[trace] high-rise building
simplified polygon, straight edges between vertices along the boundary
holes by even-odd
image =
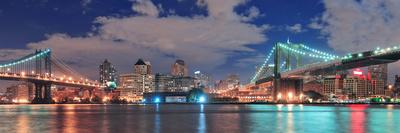
[[[143,93],[153,92],[155,91],[154,80],[154,75],[152,75],[151,66],[150,62],[140,59],[135,63],[134,67],[134,71],[133,73],[125,74],[121,74],[119,77],[119,86],[120,96],[127,99],[136,100],[140,99],[143,95]]]
[[[344,93],[342,93],[343,87],[343,79],[339,76],[328,76],[324,78],[323,85],[323,94],[328,96],[329,95],[331,94],[336,95],[340,95]]]
[[[204,88],[209,89],[213,88],[212,81],[211,75],[210,77],[208,74],[203,73],[200,71],[195,71],[194,73],[195,83],[195,87],[200,88]]]
[[[179,60],[179,58],[172,66],[171,71],[171,75],[174,76],[178,76],[185,77],[189,76],[188,73],[188,68],[184,61],[183,60]]]
[[[99,72],[100,76],[100,83],[105,84],[107,84],[109,82],[116,82],[117,79],[116,74],[116,70],[112,64],[106,59],[99,67],[100,73]]]
[[[118,82],[119,81],[118,85],[119,85],[117,89],[120,91],[120,96],[124,98],[129,98],[134,97],[136,96],[134,91],[135,89],[135,78],[134,74],[122,74],[118,76],[120,77],[119,78]]]
[[[388,64],[379,64],[381,65],[377,65],[369,66],[368,69],[368,75],[369,73],[368,77],[372,80],[383,80],[384,84],[385,87],[387,85],[388,75]]]
[[[172,87],[171,85],[168,89],[169,92],[187,92],[191,90],[191,89],[195,87],[194,79],[193,77],[185,76],[187,77],[177,76],[173,76],[172,79]]]
[[[369,97],[370,93],[369,95],[370,90],[367,88],[369,88],[367,83],[368,83],[366,79],[355,76],[348,76],[344,79],[343,84],[343,89],[345,93],[346,94],[352,99],[366,98]]]
[[[134,68],[134,73],[137,74],[144,75],[148,75],[152,74],[151,65],[149,61],[145,61],[142,59],[137,59],[139,60],[135,63]]]
[[[155,92],[169,92],[169,89],[173,84],[172,76],[167,74],[165,74],[157,73],[155,76]]]
[[[29,90],[33,89],[29,84],[25,83],[22,84],[20,84],[12,86],[7,88],[7,99],[15,103],[28,103],[32,99],[31,96],[30,92],[34,92]]]

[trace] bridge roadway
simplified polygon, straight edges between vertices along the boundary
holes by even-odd
[[[345,70],[356,68],[364,67],[368,66],[381,64],[392,63],[397,61],[400,60],[400,50],[394,50],[392,51],[376,53],[376,51],[370,51],[349,55],[352,58],[342,59],[337,59],[332,61],[319,63],[316,63],[304,66],[300,68],[294,69],[289,71],[281,72],[281,77],[284,78],[296,78],[296,77],[300,78],[305,75],[304,74],[308,73],[312,74],[324,72],[340,71]]]
[[[14,74],[16,73],[0,73],[0,80],[4,80],[21,81],[25,81],[33,83],[45,83],[55,85],[65,86],[83,88],[100,88],[105,87],[97,83],[93,83],[84,81],[78,81],[70,79],[61,78],[51,77],[50,78],[42,76],[36,75]]]

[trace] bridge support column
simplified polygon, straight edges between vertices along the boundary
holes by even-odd
[[[41,103],[39,102],[43,101],[42,92],[43,85],[38,83],[35,83],[35,96],[32,102],[33,103]]]
[[[45,86],[44,84],[44,96],[43,103],[52,103],[51,89],[51,85],[50,84],[46,84]]]
[[[47,104],[52,103],[51,92],[51,84],[37,83],[35,83],[35,96],[32,102],[32,103],[37,104]]]

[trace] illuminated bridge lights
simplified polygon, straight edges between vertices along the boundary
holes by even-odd
[[[49,49],[45,49],[47,50],[40,52],[42,53],[37,54],[32,57],[30,57],[25,59],[10,63],[6,64],[0,65],[0,68],[6,67],[13,66],[24,63],[28,61],[30,61],[37,58],[42,56],[52,51]]]
[[[251,81],[254,82],[255,82],[255,81],[258,76],[259,74],[260,76],[260,74],[267,64],[273,54],[275,50],[275,47],[273,47],[267,57],[264,62],[255,75],[252,79]]]

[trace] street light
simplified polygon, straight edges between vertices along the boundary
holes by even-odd
[[[280,93],[278,93],[277,98],[280,99],[282,98],[282,94]]]
[[[288,96],[289,100],[292,100],[293,96],[294,95],[290,92],[288,92]]]

